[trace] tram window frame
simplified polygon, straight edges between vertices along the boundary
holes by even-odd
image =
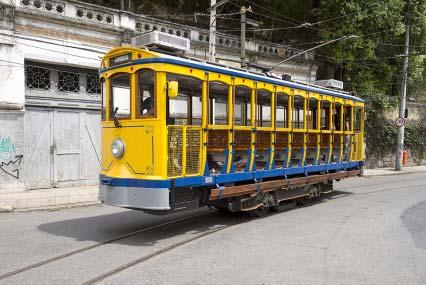
[[[208,81],[208,119],[209,125],[220,125],[224,126],[228,125],[229,119],[229,110],[228,112],[229,105],[229,89],[230,85],[221,81]],[[215,111],[220,109],[216,107],[222,106],[220,105],[224,105],[225,113],[225,118],[216,117],[218,112]],[[213,86],[222,86],[223,90],[216,90],[224,93],[222,94],[212,94]],[[225,123],[217,123],[216,124],[217,120],[223,121]],[[216,99],[220,99],[217,102]]]
[[[251,104],[252,90],[250,87],[243,85],[235,85],[233,89],[234,90],[233,99],[233,117],[234,115],[233,122],[234,126],[252,126],[251,109]],[[238,89],[246,92],[241,95],[238,95]],[[237,120],[239,123],[237,124]]]
[[[106,82],[105,78],[101,78],[100,82],[101,88],[101,121],[106,121],[107,109],[107,91]]]
[[[299,95],[295,95],[294,97],[293,95],[292,114],[292,127],[295,129],[304,129],[304,123],[306,119],[305,109],[306,99],[305,97]],[[296,100],[297,98],[301,98],[303,103],[301,107],[294,104],[296,104]]]
[[[343,116],[344,126],[343,124],[344,130],[345,132],[349,132],[352,131],[352,115],[353,109],[351,105],[344,105],[343,108],[344,113]],[[350,110],[349,111],[349,112],[346,111]]]
[[[363,113],[363,108],[361,107],[356,107],[355,110],[355,116],[354,114],[355,120],[354,125],[354,129],[356,132],[360,132],[361,130],[361,124]]]
[[[150,69],[141,69],[137,71],[136,75],[137,83],[136,82],[137,90],[136,108],[137,108],[136,114],[136,118],[141,119],[147,119],[156,118],[157,116],[157,107],[156,84],[156,72]],[[145,99],[144,93],[141,97],[141,74],[144,72],[148,72],[152,73],[152,91],[151,96],[147,96]],[[148,98],[153,98],[152,101],[152,105],[150,110],[149,111],[148,109],[146,113],[142,113],[145,108],[142,108],[143,104],[145,103]],[[148,90],[142,90],[143,92],[147,91],[148,93]],[[151,109],[154,112],[150,112]]]
[[[319,100],[315,98],[309,98],[308,102],[308,106],[307,113],[308,111],[307,118],[307,129],[312,130],[318,130],[318,120],[317,122],[318,108]],[[312,108],[311,105],[312,107],[311,102],[314,101],[315,103],[315,107]]]
[[[128,111],[129,112],[124,115],[117,113],[120,111],[120,107],[118,110],[116,115],[115,115],[117,119],[131,119],[132,111],[131,95],[132,91],[132,74],[128,73],[118,73],[109,77],[110,88],[109,89],[109,120],[114,120],[115,107],[114,103],[115,99],[114,100],[115,94],[114,90],[115,84],[114,86],[113,80],[120,77],[127,76],[129,84],[124,86],[117,85],[115,86],[121,87],[125,87],[120,89],[128,89],[128,94],[125,94],[126,96],[128,95]]]
[[[202,85],[203,81],[196,77],[185,75],[173,73],[167,73],[166,78],[167,81],[177,81],[179,84],[179,89],[178,96],[174,98],[167,98],[167,125],[183,125],[202,126]],[[174,102],[180,101],[185,102],[183,107],[177,109],[184,109],[185,111],[184,116],[178,117],[171,116],[171,111],[174,107],[170,105],[171,101]],[[191,85],[189,81],[193,81],[194,84],[199,84],[198,93],[194,93],[195,88],[191,89],[187,87]],[[198,110],[197,116],[198,121],[194,125],[194,105],[198,106],[197,110]]]
[[[339,103],[335,103],[334,102],[333,107],[332,126],[334,131],[341,131],[343,130],[342,126],[341,117],[341,113],[343,109],[343,105]]]
[[[266,89],[257,89],[256,92],[256,126],[259,127],[265,127],[269,128],[272,127],[272,92]],[[264,102],[259,103],[259,100],[261,96],[265,96],[266,100],[262,100],[263,98],[260,100]],[[269,109],[269,122],[266,114],[264,117],[264,115],[266,110],[267,112]],[[266,94],[260,95],[260,93],[264,93],[262,92],[266,92]],[[269,103],[269,106],[264,104],[265,103]],[[268,101],[268,97],[269,95],[269,99]],[[267,125],[264,124],[267,123]]]
[[[331,102],[329,101],[320,101],[320,129],[323,130],[330,131],[330,116]],[[323,106],[326,105],[328,106]]]
[[[288,94],[281,92],[277,92],[276,98],[275,111],[275,120],[276,128],[288,128],[289,126],[289,115],[288,108],[289,110],[290,97]],[[279,110],[283,111],[282,118],[284,119],[280,120],[281,116]],[[286,98],[286,100],[279,101],[283,98]],[[281,109],[279,109],[279,107],[284,107]]]

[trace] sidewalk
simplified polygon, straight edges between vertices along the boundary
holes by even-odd
[[[397,171],[396,172],[394,168],[385,168],[365,169],[364,172],[364,176],[367,177],[375,176],[396,175],[402,174],[417,173],[422,173],[422,172],[426,173],[426,165],[421,165],[423,166],[404,167],[403,171]]]
[[[56,209],[90,205],[100,203],[98,199],[98,185],[94,186],[86,186],[66,188],[57,188],[34,190],[29,190],[24,192],[6,193],[0,193],[0,213],[4,212],[37,210],[42,209],[47,209],[52,210]]]
[[[9,193],[0,193],[0,213],[4,212],[21,211],[27,211],[45,209],[51,210],[56,209],[91,205],[101,203],[98,199],[98,186],[83,186],[79,187],[43,189],[39,190],[31,190],[23,192]],[[364,172],[364,177],[391,175],[426,172],[426,164],[425,166],[405,167],[403,171],[398,172],[391,168],[366,169]]]

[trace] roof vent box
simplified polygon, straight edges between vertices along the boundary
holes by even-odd
[[[326,80],[317,80],[315,84],[323,87],[336,89],[343,90],[344,86],[343,82],[338,80],[333,79],[330,79]]]
[[[190,51],[190,40],[182,37],[158,31],[152,31],[135,37],[134,36],[131,40],[132,45],[138,47],[154,47],[170,51]]]

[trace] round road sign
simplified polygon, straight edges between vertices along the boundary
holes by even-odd
[[[404,126],[405,122],[405,119],[400,117],[395,120],[395,124],[397,127],[401,127]]]

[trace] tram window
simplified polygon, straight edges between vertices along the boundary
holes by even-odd
[[[167,74],[167,81],[178,81],[179,85],[179,93],[177,97],[173,98],[168,98],[168,125],[201,125],[202,119],[202,103],[201,99],[202,91],[202,81],[193,77],[174,74]]]
[[[234,112],[234,125],[239,126],[251,126],[251,89],[247,87],[243,86],[235,86]]]
[[[317,119],[318,101],[315,99],[310,99],[309,101],[308,120],[308,129],[317,129]]]
[[[228,85],[218,82],[209,82],[209,124],[216,125],[228,125]]]
[[[276,114],[276,127],[279,128],[288,128],[288,108],[289,96],[283,93],[277,93]]]
[[[101,89],[102,99],[102,109],[101,118],[103,122],[106,118],[106,97],[106,82],[104,78],[102,78],[101,81]]]
[[[321,102],[321,119],[320,124],[321,130],[330,130],[330,122],[329,118],[330,112],[330,104],[331,103],[323,101],[325,102]]]
[[[266,90],[258,90],[257,93],[257,126],[262,127],[270,127],[271,125],[271,108],[272,96],[271,92],[270,92]]]
[[[137,117],[142,118],[152,118],[156,116],[155,111],[155,101],[156,103],[155,96],[154,87],[155,73],[151,70],[147,69],[143,69],[138,72],[138,94],[137,105],[138,109],[137,113]]]
[[[361,129],[362,112],[362,108],[356,108],[355,111],[355,131],[360,131]]]
[[[130,74],[126,74],[122,73],[123,74],[118,74],[111,77],[110,80],[111,89],[110,90],[110,120],[114,119],[113,118],[115,113],[116,118],[121,119],[126,118],[130,118],[130,101],[131,97],[130,88]]]
[[[344,109],[344,130],[346,131],[350,131],[352,130],[352,126],[351,122],[352,118],[352,107],[350,106],[345,106]]]
[[[333,112],[333,129],[336,130],[340,131],[341,129],[341,115],[342,105],[340,104],[335,104],[335,106]]]
[[[299,129],[303,129],[304,127],[304,108],[305,100],[303,97],[299,96],[295,96],[294,98],[293,111],[293,128]]]

